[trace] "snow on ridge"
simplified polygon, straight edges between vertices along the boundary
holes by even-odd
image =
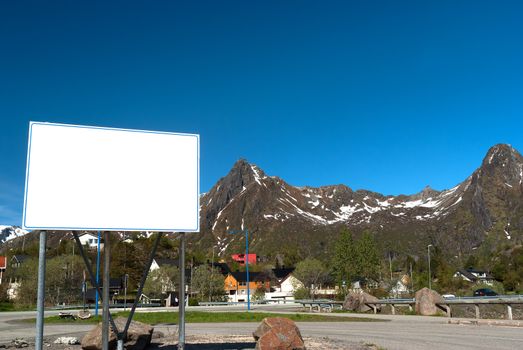
[[[372,214],[373,213],[380,211],[382,209],[379,207],[373,207],[368,205],[367,203],[363,202],[364,208],[366,211]]]
[[[261,181],[260,180],[266,177],[261,177],[258,168],[254,165],[250,165],[252,170],[254,174],[254,178],[256,182],[260,185],[262,185]]]

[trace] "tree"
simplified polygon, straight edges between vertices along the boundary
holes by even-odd
[[[357,269],[358,274],[362,277],[368,278],[377,279],[379,274],[380,264],[380,260],[378,250],[376,243],[371,235],[368,231],[365,231],[360,239],[358,240],[356,245]]]
[[[356,266],[357,262],[356,251],[352,235],[345,227],[340,233],[338,239],[335,243],[334,250],[334,255],[332,259],[332,266],[335,278],[338,284],[341,285],[345,282],[350,283],[351,278],[355,275],[357,270]]]
[[[178,290],[179,282],[179,277],[180,273],[178,268],[175,266],[162,266],[157,269],[150,272],[147,278],[146,282],[144,286],[143,293],[149,297],[154,298],[159,298],[164,293],[171,291]]]
[[[316,259],[308,258],[297,264],[294,272],[294,276],[300,281],[304,284],[305,288],[312,292],[312,286],[319,286],[327,280],[328,276],[328,272],[326,268],[321,261]]]
[[[212,268],[207,265],[200,265],[194,269],[192,277],[192,289],[198,293],[198,297],[202,300],[206,298],[211,301],[225,301],[225,291],[224,287],[225,283],[225,279],[218,268]]]

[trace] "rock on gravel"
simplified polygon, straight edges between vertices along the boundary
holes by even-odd
[[[252,335],[257,342],[255,350],[305,350],[305,346],[300,332],[294,321],[283,317],[267,317],[269,318],[264,318],[256,330]]]
[[[132,321],[129,328],[126,341],[124,344],[125,350],[144,350],[150,343],[154,329],[152,326],[136,321]],[[83,338],[81,343],[83,350],[102,350],[102,323],[99,323],[96,327],[87,333]],[[109,336],[109,349],[116,349],[117,338],[111,328]],[[118,329],[119,330],[123,330],[127,321],[127,318],[121,317],[117,317],[114,321]]]

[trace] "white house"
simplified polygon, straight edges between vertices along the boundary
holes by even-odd
[[[97,235],[89,233],[85,233],[78,237],[82,245],[86,245],[90,248],[95,249],[97,249],[98,243],[98,239]],[[102,243],[101,245],[101,250],[102,248]]]
[[[294,300],[294,292],[298,289],[304,287],[303,283],[296,278],[292,273],[294,270],[294,268],[284,269],[273,269],[274,276],[276,277],[277,282],[271,289],[272,291],[268,293],[265,293],[265,299],[270,300]]]
[[[495,281],[494,277],[489,274],[488,272],[471,268],[463,270],[463,269],[457,271],[453,276],[455,278],[460,278],[466,281],[474,283],[483,283],[488,285],[492,285]]]

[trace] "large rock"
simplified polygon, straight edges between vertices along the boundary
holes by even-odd
[[[436,305],[436,303],[442,303],[446,300],[439,294],[433,290],[426,288],[426,287],[416,292],[415,297],[415,310],[418,315],[423,315],[430,316],[439,314],[441,311]]]
[[[292,320],[280,317],[273,317],[269,318],[265,318],[261,323],[253,334],[255,340],[257,341],[255,349],[260,350],[304,350],[306,349],[300,332],[298,328]]]
[[[136,321],[132,321],[128,330],[126,342],[124,344],[125,349],[130,350],[143,350],[150,344],[152,335],[154,328],[147,324]],[[84,350],[102,350],[102,323],[99,323],[96,327],[87,333],[82,340],[81,345]],[[117,341],[117,337],[110,326],[109,339],[109,349],[116,349]],[[115,319],[115,323],[119,331],[123,331],[126,323],[127,319],[123,317],[119,317]]]
[[[352,292],[347,295],[344,302],[343,307],[342,305],[343,310],[361,312],[366,312],[374,309],[365,304],[368,303],[378,303],[379,299],[372,295],[362,291],[360,292]]]

